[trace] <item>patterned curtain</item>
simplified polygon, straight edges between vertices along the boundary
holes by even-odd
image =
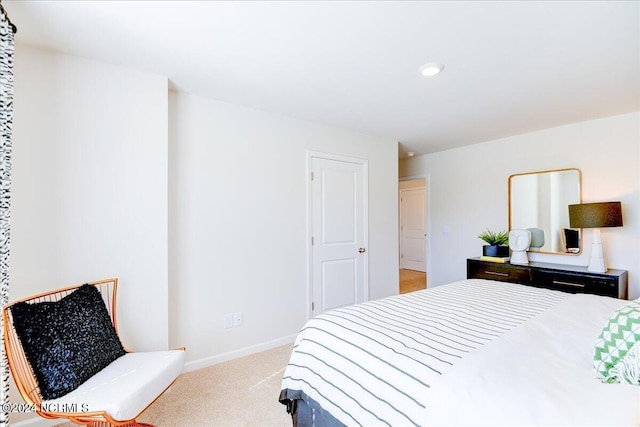
[[[8,303],[9,291],[9,253],[11,185],[11,144],[13,109],[13,62],[15,26],[11,23],[4,9],[0,3],[0,156],[0,303],[2,307]],[[0,353],[0,373],[1,377],[0,402],[2,406],[0,413],[0,427],[9,426],[9,415],[7,407],[9,402],[9,370],[5,352],[3,326],[0,319]]]

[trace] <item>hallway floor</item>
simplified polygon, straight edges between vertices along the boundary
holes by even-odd
[[[404,269],[400,269],[400,278],[399,293],[402,294],[418,290],[426,289],[426,273],[412,270]]]

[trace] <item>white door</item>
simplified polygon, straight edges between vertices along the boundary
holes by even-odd
[[[368,261],[366,226],[367,215],[366,196],[366,162],[355,159],[349,160],[337,157],[326,158],[311,155],[311,211],[312,236],[311,256],[312,272],[311,277],[312,317],[333,308],[368,300],[367,259]]]
[[[425,230],[426,208],[426,192],[425,188],[416,188],[412,189],[404,189],[400,191],[401,206],[400,210],[401,222],[401,268],[419,271],[426,272],[426,234]]]

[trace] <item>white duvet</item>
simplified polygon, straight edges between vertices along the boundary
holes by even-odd
[[[629,301],[582,294],[576,295],[503,282],[470,279],[430,289],[333,310],[310,320],[300,332],[283,378],[281,399],[304,399],[310,407],[346,426],[376,426],[499,425],[503,426],[536,425],[612,426],[640,425],[640,386],[605,384],[596,379],[593,364],[595,341],[611,315]]]
[[[594,345],[600,332],[613,312],[629,302],[590,295],[577,294],[563,300],[556,306],[468,354],[451,369],[433,382],[424,425],[528,425],[623,426],[640,425],[640,386],[617,384],[604,384],[595,378],[593,367]]]

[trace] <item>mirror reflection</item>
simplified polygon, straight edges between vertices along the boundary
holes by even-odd
[[[517,174],[509,176],[509,229],[523,229],[531,231],[532,238],[529,251],[535,251],[560,254],[580,254],[581,246],[580,230],[569,228],[568,205],[581,202],[581,174],[579,169],[563,169],[557,170]]]

